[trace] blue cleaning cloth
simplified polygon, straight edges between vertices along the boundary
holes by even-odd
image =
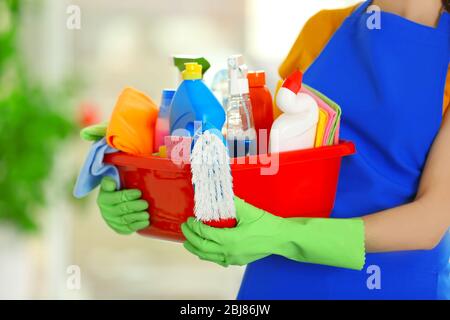
[[[103,163],[104,155],[117,152],[119,151],[108,146],[104,138],[93,144],[78,177],[73,193],[74,197],[81,199],[87,195],[100,184],[103,177],[108,176],[114,179],[119,190],[120,188],[120,181],[118,169],[112,165],[107,165]]]

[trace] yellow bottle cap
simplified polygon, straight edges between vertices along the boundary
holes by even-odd
[[[185,69],[182,73],[183,79],[186,80],[197,80],[202,79],[202,67],[200,64],[196,63],[185,63]]]

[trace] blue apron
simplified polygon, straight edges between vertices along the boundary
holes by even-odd
[[[359,153],[343,160],[333,218],[347,218],[358,217],[406,204],[414,200],[429,151],[442,123],[442,109],[446,75],[450,58],[450,14],[444,13],[437,28],[423,26],[386,12],[381,12],[381,29],[368,29],[367,22],[372,15],[366,12],[371,2],[366,0],[351,16],[347,18],[320,55],[304,75],[304,82],[328,96],[341,105],[343,110],[341,138],[355,142]],[[247,268],[238,298],[245,299],[450,299],[450,237],[448,233],[435,250],[368,254],[363,272],[333,267],[294,262],[279,256],[271,256],[251,264]]]

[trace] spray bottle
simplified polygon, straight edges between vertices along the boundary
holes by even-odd
[[[317,103],[310,95],[300,92],[302,85],[302,72],[296,71],[285,80],[277,95],[277,103],[280,109],[284,112],[273,124],[270,137],[270,151],[273,153],[283,152],[313,148],[314,146],[319,116],[319,108]]]
[[[229,84],[229,98],[226,110],[227,116],[227,120],[224,129],[227,140],[229,150],[232,157],[239,157],[257,154],[256,149],[257,145],[256,140],[256,132],[253,119],[251,102],[249,94],[249,83],[247,77],[248,71],[247,67],[244,63],[242,55],[233,55],[228,60]]]

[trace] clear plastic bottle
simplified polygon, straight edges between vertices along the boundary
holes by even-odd
[[[230,152],[230,156],[235,157],[240,157],[249,155],[253,155],[257,153],[257,137],[253,119],[251,102],[249,92],[249,85],[247,77],[247,68],[243,61],[242,55],[236,55],[228,58],[229,78],[230,84],[229,88],[230,92],[229,97],[228,104],[226,109],[227,117],[224,133],[225,134]]]
[[[254,129],[253,120],[251,109],[251,103],[249,95],[247,94],[240,96],[231,96],[228,102],[227,113],[226,135],[231,157],[239,157],[256,154],[256,130]]]
[[[211,89],[215,95],[217,99],[221,102],[224,109],[226,109],[226,108],[228,104],[229,86],[228,74],[228,70],[224,69],[217,72],[214,77],[211,85]]]

